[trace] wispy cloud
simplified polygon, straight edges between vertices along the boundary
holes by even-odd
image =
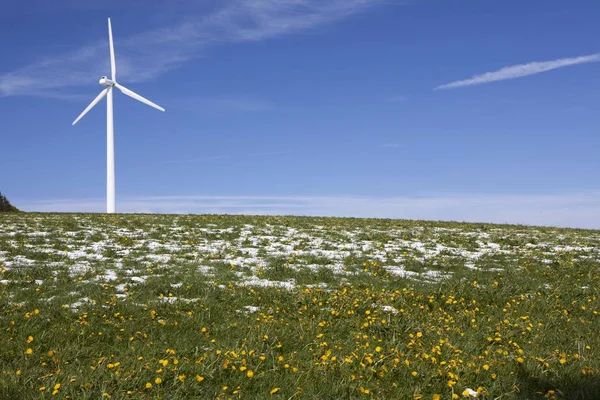
[[[380,147],[385,148],[399,148],[400,146],[400,144],[396,143],[388,143],[380,145]]]
[[[129,84],[153,79],[191,59],[201,57],[206,49],[219,44],[258,41],[309,30],[360,12],[385,0],[229,0],[217,3],[219,7],[208,11],[198,12],[197,4],[207,4],[199,0],[194,0],[188,3],[187,17],[171,27],[145,32],[128,37],[119,36],[119,26],[127,21],[113,20],[119,77]],[[93,82],[94,77],[106,74],[109,69],[108,61],[107,38],[101,37],[98,41],[70,53],[49,56],[41,61],[0,75],[0,96],[23,95],[50,96],[58,95],[65,96],[65,90]]]
[[[129,197],[120,198],[118,202],[118,212],[239,214],[327,216],[393,218],[428,220],[444,220],[525,224],[600,229],[600,192],[586,193],[543,195],[442,195],[419,197],[312,196],[185,196]],[[14,202],[18,207],[27,211],[60,212],[103,212],[105,208],[105,199],[68,199],[27,202]]]
[[[433,90],[449,89],[482,84],[498,81],[519,78],[549,71],[560,68],[587,63],[600,62],[600,53],[577,57],[559,59],[551,61],[537,62],[533,62],[505,67],[499,70],[478,75],[468,79],[456,81],[438,86]]]

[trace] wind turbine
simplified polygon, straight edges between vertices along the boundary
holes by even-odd
[[[107,213],[115,213],[116,206],[115,193],[115,175],[114,152],[114,132],[113,109],[113,89],[116,87],[124,94],[150,106],[164,112],[165,109],[116,82],[116,66],[112,30],[110,17],[108,19],[109,43],[111,67],[111,79],[104,76],[99,79],[99,84],[105,87],[100,93],[74,121],[71,125],[74,125],[82,118],[101,100],[106,96],[107,98]]]

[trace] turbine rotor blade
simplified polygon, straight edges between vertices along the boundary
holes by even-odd
[[[109,17],[108,19],[109,41],[110,54],[111,64],[111,77],[112,81],[116,81],[116,65],[114,49],[114,44],[113,39],[111,21]]]
[[[102,98],[106,96],[106,95],[110,89],[111,88],[105,88],[87,107],[74,121],[71,125],[74,125],[88,113]]]
[[[116,87],[124,94],[137,100],[163,112],[166,110],[156,104],[132,91],[121,85],[117,83],[115,83],[115,87]]]

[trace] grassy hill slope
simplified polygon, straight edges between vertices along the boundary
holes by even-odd
[[[600,392],[600,231],[478,224],[330,218],[157,215],[27,214],[0,215],[0,398],[23,399],[59,396],[76,399],[121,398],[389,398],[461,398],[472,390],[481,399],[551,398],[592,399]]]

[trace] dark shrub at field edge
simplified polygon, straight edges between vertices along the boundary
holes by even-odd
[[[5,195],[3,195],[0,191],[0,212],[18,212],[19,210],[11,204],[8,200]]]

